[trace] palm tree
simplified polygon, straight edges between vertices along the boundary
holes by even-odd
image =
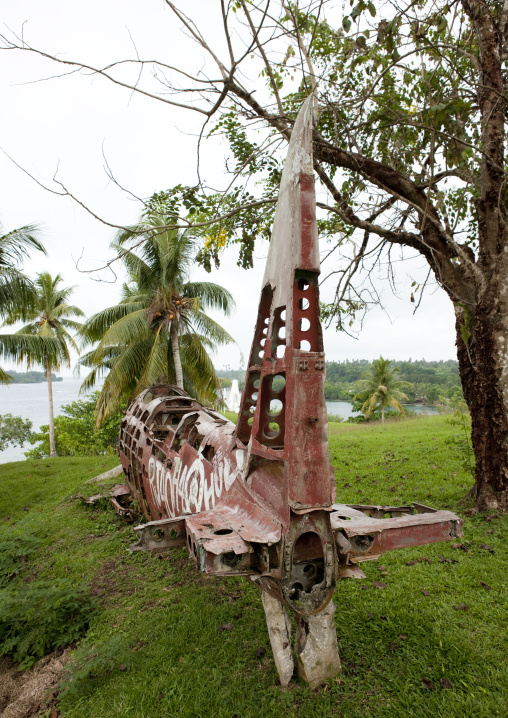
[[[35,283],[36,296],[34,304],[28,311],[16,308],[9,312],[5,324],[13,324],[25,317],[29,322],[14,335],[22,340],[29,338],[43,340],[42,345],[32,352],[27,351],[28,366],[35,363],[44,365],[48,386],[50,457],[56,456],[54,428],[53,394],[52,389],[52,370],[59,370],[62,365],[70,366],[69,345],[78,351],[78,346],[68,331],[69,329],[75,332],[80,329],[81,324],[71,319],[72,316],[84,316],[83,311],[77,307],[69,304],[68,300],[75,287],[57,289],[62,279],[59,274],[53,277],[48,272],[38,273]]]
[[[4,234],[0,222],[0,317],[4,318],[13,310],[18,310],[24,319],[29,308],[34,305],[36,293],[33,283],[18,267],[28,255],[31,250],[46,252],[43,246],[36,236],[38,230],[35,225],[27,225]],[[27,348],[38,349],[34,342],[29,340],[18,341],[11,335],[0,335],[0,354],[6,358],[17,361],[23,356]],[[12,379],[0,366],[0,383],[8,384]]]
[[[385,409],[391,406],[401,413],[405,413],[399,401],[409,399],[400,389],[412,387],[410,383],[398,380],[395,375],[400,369],[392,368],[390,360],[381,357],[373,361],[371,367],[364,373],[364,378],[356,382],[361,391],[354,396],[354,400],[364,402],[361,409],[367,419],[377,407],[381,406],[382,422],[384,424]]]
[[[170,223],[170,218],[163,214],[147,212],[141,223],[119,234],[112,246],[120,255],[128,273],[128,281],[124,284],[120,303],[96,314],[85,323],[81,331],[84,347],[98,342],[98,346],[80,359],[79,363],[92,369],[82,385],[82,390],[93,386],[99,376],[107,374],[97,407],[98,423],[124,402],[155,381],[162,375],[203,402],[211,404],[216,402],[219,382],[208,352],[234,340],[221,326],[204,312],[209,309],[221,310],[228,316],[234,307],[233,298],[227,290],[215,283],[190,281],[190,275],[198,248],[197,238],[188,231],[165,230],[164,226]],[[135,241],[136,249],[127,248]]]

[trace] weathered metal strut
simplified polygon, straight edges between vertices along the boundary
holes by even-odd
[[[319,311],[319,260],[312,153],[312,99],[307,99],[294,126],[282,179],[253,341],[236,427],[221,415],[206,408],[175,387],[157,383],[138,396],[127,411],[120,430],[120,455],[130,490],[148,522],[136,528],[140,539],[130,550],[159,550],[185,544],[191,558],[203,572],[218,575],[243,575],[260,588],[275,661],[282,685],[287,685],[294,672],[288,609],[294,611],[296,626],[295,651],[298,674],[314,687],[341,670],[333,615],[333,595],[338,577],[363,577],[358,564],[393,549],[445,540],[462,535],[462,522],[455,514],[414,504],[404,507],[352,506],[335,503],[336,483],[329,456],[326,406],[324,396],[325,361]]]

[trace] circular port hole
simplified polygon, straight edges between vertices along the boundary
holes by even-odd
[[[304,318],[300,319],[298,324],[299,326],[300,331],[305,332],[309,330],[310,326],[310,322],[308,319]]]
[[[266,438],[271,439],[275,438],[279,435],[280,431],[280,425],[275,422],[271,422],[265,426],[264,430],[264,434]]]
[[[278,345],[276,351],[276,357],[280,359],[284,357],[285,353],[285,345],[281,344],[282,345]]]
[[[268,329],[268,328],[269,327],[265,326],[262,332],[264,336],[265,334],[266,336]]]
[[[298,307],[300,310],[304,310],[304,311],[308,309],[310,304],[309,300],[305,298],[303,298],[298,301]]]
[[[298,286],[301,291],[305,291],[307,290],[309,286],[309,282],[306,280],[302,278],[298,280]]]
[[[313,577],[316,572],[316,570],[315,566],[311,564],[306,564],[303,570],[306,576],[309,578]]]
[[[269,321],[269,317],[268,317],[264,319],[264,324],[267,325],[268,325]]]
[[[249,426],[252,426],[253,424],[253,417],[252,417],[250,418],[249,418],[247,422]]]
[[[295,582],[289,591],[289,598],[292,600],[298,600],[300,594],[303,590],[303,585],[299,582]]]
[[[285,386],[286,381],[284,376],[278,374],[273,377],[272,384],[272,391],[277,392],[279,392],[283,390]]]
[[[301,341],[299,345],[300,350],[307,352],[309,352],[311,348],[310,342],[309,342],[306,340],[302,341]]]
[[[286,311],[285,309],[280,313],[280,317],[281,321],[285,322],[286,318]]]
[[[284,326],[282,327],[280,327],[278,331],[278,338],[281,339],[285,339],[286,335],[286,327]]]
[[[224,528],[225,529],[220,529],[213,531],[214,535],[228,535],[234,532],[230,529]]]
[[[283,407],[283,403],[279,400],[277,399],[273,399],[270,402],[269,414],[274,416],[278,414],[282,411]]]
[[[260,342],[260,346],[264,347],[266,343],[266,337],[264,338],[262,338]]]
[[[163,530],[161,529],[156,529],[153,534],[153,539],[157,542],[161,542],[164,537],[165,534]]]
[[[258,357],[262,359],[264,356],[264,352],[263,350],[259,351],[258,356]]]
[[[251,397],[254,402],[257,401],[258,396],[258,392],[256,391],[251,394]]]
[[[253,382],[253,387],[256,389],[258,389],[260,385],[260,381],[261,380],[257,379]]]

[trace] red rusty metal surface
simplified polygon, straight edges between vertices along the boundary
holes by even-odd
[[[136,398],[127,411],[120,430],[120,456],[132,497],[148,523],[136,527],[140,537],[133,549],[155,551],[183,544],[200,570],[217,575],[244,575],[300,614],[309,616],[322,610],[331,599],[338,576],[361,576],[357,563],[392,549],[444,540],[461,534],[461,522],[451,512],[438,512],[416,505],[403,507],[347,506],[334,503],[336,486],[329,455],[326,406],[324,397],[325,361],[319,311],[319,261],[312,162],[312,109],[310,99],[303,107],[294,127],[283,175],[237,426],[217,413],[200,405],[182,390],[165,384],[155,384]]]

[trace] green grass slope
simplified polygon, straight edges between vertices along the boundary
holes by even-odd
[[[61,696],[58,713],[68,718],[195,718],[279,718],[398,716],[477,718],[508,715],[507,618],[508,518],[475,516],[465,518],[463,550],[442,544],[394,552],[379,560],[362,564],[368,580],[341,580],[335,595],[337,633],[344,672],[315,692],[295,678],[286,692],[278,685],[258,590],[240,578],[218,579],[199,575],[181,548],[159,556],[127,553],[126,548],[134,539],[132,529],[121,522],[106,504],[96,509],[68,498],[80,491],[97,492],[94,484],[83,485],[86,479],[111,467],[116,459],[95,457],[15,463],[0,466],[0,538],[28,531],[39,539],[39,549],[28,556],[23,569],[9,584],[12,589],[30,580],[70,579],[88,584],[99,602],[87,635],[77,646],[70,674]],[[376,425],[330,424],[330,451],[336,471],[339,501],[395,504],[414,501],[463,513],[466,506],[460,502],[471,484],[447,438],[456,431],[440,416]],[[386,584],[384,589],[375,588],[374,581]]]

